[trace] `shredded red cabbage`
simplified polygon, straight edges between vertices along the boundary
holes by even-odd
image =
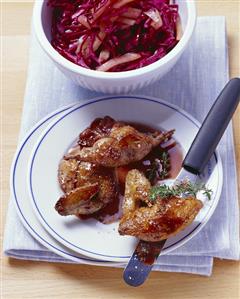
[[[172,0],[72,0],[49,0],[49,5],[53,7],[52,28],[52,45],[59,53],[67,59],[80,66],[94,70],[115,72],[133,70],[150,64],[160,59],[168,53],[177,43],[181,37],[181,33],[180,18],[178,12],[178,6]]]

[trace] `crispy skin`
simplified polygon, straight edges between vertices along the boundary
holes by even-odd
[[[96,208],[101,208],[101,202],[97,201],[95,203],[94,196],[96,196],[99,191],[99,187],[97,183],[93,184],[91,184],[83,186],[84,187],[79,187],[69,192],[60,198],[57,202],[55,206],[55,208],[60,215],[64,216],[69,215],[88,214],[95,212]]]
[[[88,162],[80,161],[76,159],[67,159],[69,160],[62,159],[59,165],[58,174],[58,179],[61,187],[64,192],[68,192],[72,190],[89,182],[96,182],[97,178],[101,175],[99,173],[101,169],[95,164],[90,163]],[[111,174],[110,170],[108,174]]]
[[[67,160],[62,160],[59,165],[58,178],[61,187],[66,194],[60,198],[55,207],[59,214],[65,215],[91,214],[98,211],[115,198],[116,194],[116,184],[113,170],[104,168],[88,162],[79,161],[75,159],[71,159]]]
[[[127,215],[128,213],[133,212],[138,208],[140,203],[145,202],[148,206],[152,206],[148,198],[148,193],[151,187],[150,183],[144,175],[137,170],[135,170],[135,169],[128,172],[125,184],[125,194],[122,208],[123,210],[123,215]]]
[[[122,235],[129,235],[137,237],[142,240],[153,242],[166,239],[176,234],[192,223],[194,219],[203,205],[201,201],[193,197],[184,198],[174,197],[166,199],[157,199],[154,204],[147,200],[146,192],[148,193],[150,189],[148,180],[137,170],[132,170],[127,174],[125,197],[123,205],[123,215],[119,225],[119,233]],[[141,200],[140,192],[138,190],[138,185],[143,191],[144,202],[149,205],[145,207],[139,207]],[[134,177],[136,180],[131,181]]]
[[[105,118],[97,118],[92,122],[90,126],[83,131],[79,136],[78,144],[82,147],[91,147],[98,140],[104,137],[110,136],[109,135],[113,126],[119,125],[120,127],[121,123],[119,121],[116,125],[116,121],[110,117],[108,116],[103,117]]]
[[[92,146],[88,147],[79,147],[79,152],[75,151],[73,156],[71,153],[65,156],[66,159],[75,158],[80,160],[98,164],[107,167],[116,167],[129,164],[129,163],[138,161],[145,157],[152,149],[158,145],[171,137],[174,131],[170,131],[165,133],[159,132],[152,133],[148,134],[142,133],[130,126],[117,123],[116,122],[108,133],[101,138],[96,141]]]
[[[77,177],[79,165],[80,162],[79,161],[75,159],[71,159],[67,160],[62,159],[60,162],[58,170],[58,180],[61,187],[64,192],[68,192],[72,190],[77,187],[78,182]]]

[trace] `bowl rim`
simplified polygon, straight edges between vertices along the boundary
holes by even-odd
[[[166,55],[162,58],[155,62],[141,68],[127,71],[117,72],[105,72],[94,70],[88,69],[75,64],[64,57],[56,50],[53,47],[47,38],[42,25],[42,10],[45,0],[39,0],[35,2],[33,13],[33,27],[37,38],[41,46],[46,53],[57,63],[62,67],[69,70],[74,73],[88,77],[97,79],[101,78],[114,80],[131,78],[143,75],[155,71],[161,67],[169,63],[173,59],[182,53],[191,38],[193,32],[196,24],[197,15],[196,10],[196,5],[194,0],[185,0],[187,6],[188,18],[185,30],[182,37],[176,46]]]

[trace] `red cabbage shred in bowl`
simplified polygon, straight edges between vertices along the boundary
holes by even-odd
[[[167,54],[177,43],[180,39],[182,34],[181,30],[180,19],[178,12],[178,5],[172,3],[168,0],[146,0],[140,1],[128,0],[50,0],[48,4],[53,7],[52,28],[52,46],[65,58],[78,65],[92,70],[118,72],[136,69],[150,64],[158,60]]]

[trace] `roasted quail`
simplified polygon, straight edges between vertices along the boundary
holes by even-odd
[[[80,161],[73,159],[65,160],[63,159],[60,163],[58,176],[60,185],[65,193],[58,201],[55,206],[55,209],[62,215],[67,215],[90,214],[94,213],[102,208],[116,197],[116,186],[114,172],[112,169],[107,169],[92,163]]]
[[[137,237],[142,240],[153,242],[166,239],[176,234],[190,224],[191,224],[203,205],[201,201],[193,197],[181,198],[183,197],[157,198],[155,202],[152,202],[149,197],[149,193],[151,187],[149,182],[142,173],[135,169],[130,171],[129,170],[126,180],[125,196],[123,204],[123,215],[119,225],[119,233],[122,235],[129,235]]]
[[[172,137],[174,131],[164,132],[156,131],[152,133],[144,133],[140,132],[132,126],[126,125],[120,122],[116,122],[106,117],[103,119],[98,120],[98,123],[108,123],[107,129],[103,130],[103,125],[100,130],[88,128],[80,135],[79,148],[72,153],[65,156],[66,159],[73,158],[93,163],[107,167],[116,167],[129,164],[129,163],[138,161],[145,157],[153,148]],[[86,136],[88,136],[90,140],[89,142],[84,142]]]

